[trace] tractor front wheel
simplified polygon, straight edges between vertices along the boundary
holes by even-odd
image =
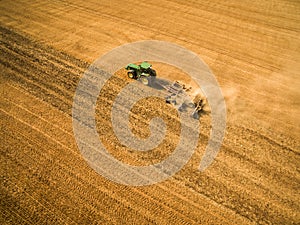
[[[135,79],[135,74],[132,72],[128,72],[127,74],[129,78],[134,79]]]
[[[149,83],[149,81],[147,77],[142,77],[140,79],[141,81],[144,85],[148,85]]]

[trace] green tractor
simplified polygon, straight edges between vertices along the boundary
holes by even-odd
[[[127,65],[125,68],[128,72],[127,73],[128,77],[132,79],[139,80],[145,85],[147,85],[151,86],[154,81],[156,77],[156,71],[150,67],[152,67],[153,66],[149,63],[147,62],[143,62],[139,65],[137,65],[132,63]]]

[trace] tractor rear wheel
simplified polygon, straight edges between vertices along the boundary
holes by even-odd
[[[156,76],[156,71],[153,69],[151,69],[150,75],[154,77]]]

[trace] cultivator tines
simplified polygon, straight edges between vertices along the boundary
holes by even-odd
[[[166,97],[166,102],[170,104],[176,105],[180,102],[182,102],[178,100],[181,99],[183,96],[184,91],[183,86],[178,82],[176,81],[170,85],[168,85],[164,86],[164,87],[168,93]]]
[[[188,111],[190,112],[192,117],[196,119],[198,119],[203,112],[204,114],[204,109],[206,105],[206,101],[205,97],[199,94],[198,93],[195,97],[194,95],[190,95],[186,92],[188,92],[193,88],[189,87],[186,87],[185,84],[182,84],[177,81],[176,81],[171,84],[167,85],[163,85],[167,93],[166,96],[166,103],[171,104],[175,107],[180,111]]]

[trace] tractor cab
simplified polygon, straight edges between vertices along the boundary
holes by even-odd
[[[146,70],[151,69],[151,65],[152,66],[150,63],[146,62],[142,62],[140,65],[141,69]]]
[[[125,69],[128,70],[140,70],[140,66],[136,65],[136,64],[131,63],[127,65]]]

